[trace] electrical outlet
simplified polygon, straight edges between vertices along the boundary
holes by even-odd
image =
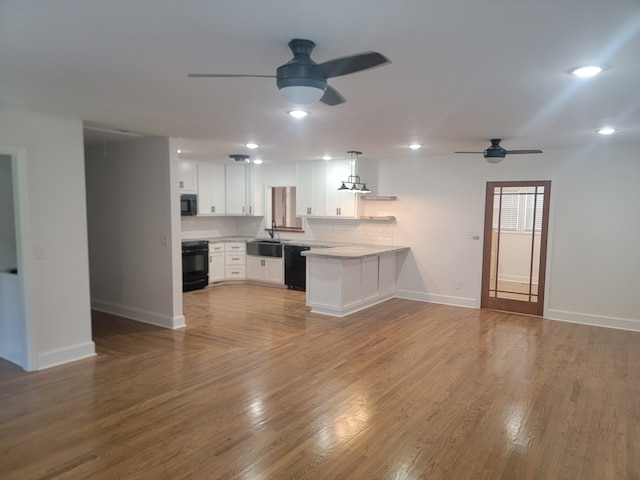
[[[468,232],[468,239],[471,240],[479,240],[480,238],[479,232]]]
[[[455,285],[456,290],[457,289],[461,289],[462,283],[460,280],[456,280],[454,285]]]

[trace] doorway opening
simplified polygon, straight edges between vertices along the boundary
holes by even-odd
[[[542,316],[544,308],[544,299],[550,190],[551,181],[512,181],[510,182],[487,182],[485,212],[482,281],[481,308],[500,310]]]

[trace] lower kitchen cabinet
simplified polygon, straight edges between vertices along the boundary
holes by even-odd
[[[209,284],[211,284],[225,280],[225,260],[224,243],[209,243]]]
[[[225,245],[225,280],[242,280],[246,279],[246,244],[243,242],[227,242]]]
[[[265,257],[250,255],[246,255],[246,278],[250,280],[281,285],[284,285],[284,265],[283,258],[279,257]]]

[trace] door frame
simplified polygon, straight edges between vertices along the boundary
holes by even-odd
[[[532,315],[542,316],[544,312],[544,307],[546,283],[546,268],[548,252],[548,241],[551,187],[551,180],[539,180],[537,181],[487,181],[485,188],[485,211],[483,241],[482,270],[481,297],[481,308],[507,311]],[[538,271],[538,290],[537,295],[538,301],[535,303],[509,299],[493,298],[489,296],[491,265],[492,261],[491,257],[493,225],[493,204],[495,187],[525,187],[528,186],[544,186],[544,198],[540,239],[540,249]]]

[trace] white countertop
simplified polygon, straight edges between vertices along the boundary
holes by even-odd
[[[313,248],[310,250],[301,252],[301,256],[347,259],[355,259],[392,253],[397,253],[409,250],[409,247],[397,246],[369,245],[346,245],[327,248]]]

